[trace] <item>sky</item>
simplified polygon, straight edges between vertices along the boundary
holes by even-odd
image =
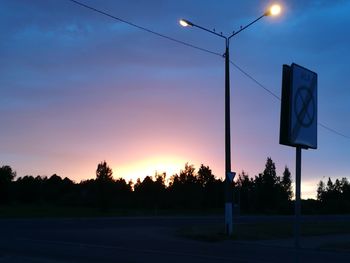
[[[54,173],[77,181],[94,178],[97,164],[104,160],[112,167],[114,176],[133,180],[164,171],[170,176],[184,168],[186,161],[198,168],[202,163],[209,166],[217,177],[224,178],[224,61],[223,57],[192,48],[147,32],[89,10],[66,0],[1,0],[0,17],[0,123],[0,165],[9,165],[17,172],[17,176],[34,175],[50,176]],[[300,0],[272,2],[268,0],[213,1],[127,0],[80,0],[81,2],[127,21],[173,38],[220,54],[224,54],[224,40],[196,28],[179,27],[178,20],[184,18],[204,27],[229,34],[259,17],[271,3],[281,3],[283,13],[278,17],[265,17],[233,38],[230,45],[230,57],[232,61],[265,87],[280,97],[281,93],[282,65],[296,63],[316,72],[318,76],[318,122],[349,137],[345,138],[318,125],[318,149],[302,151],[302,198],[315,197],[318,180],[350,177],[350,81],[349,76],[350,44],[350,1],[344,0]],[[263,171],[267,157],[271,157],[276,164],[278,176],[288,166],[294,178],[295,148],[279,145],[280,102],[231,64],[231,126],[232,170],[238,173],[243,170],[252,177]]]

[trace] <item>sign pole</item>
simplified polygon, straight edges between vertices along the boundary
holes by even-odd
[[[295,209],[294,232],[294,244],[296,249],[300,249],[301,227],[301,159],[302,149],[317,149],[317,73],[316,73],[294,63],[291,66],[283,65],[282,85],[281,112],[280,131],[280,144],[295,147],[296,149],[295,187]]]
[[[300,226],[301,206],[301,159],[302,147],[300,146],[296,146],[296,171],[295,192],[295,223],[294,227],[295,243],[295,248],[300,248]]]

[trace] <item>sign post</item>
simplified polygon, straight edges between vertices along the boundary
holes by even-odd
[[[296,170],[295,191],[295,225],[294,229],[295,241],[295,247],[298,248],[300,247],[300,226],[301,206],[301,157],[302,149],[299,145],[296,148]]]
[[[295,239],[295,247],[300,248],[300,228],[301,206],[301,159],[302,149],[317,149],[317,74],[305,68],[293,63],[291,66],[283,65],[282,88],[281,110],[280,133],[280,144],[295,147],[296,149],[296,167],[295,171],[296,175],[295,184],[295,225],[294,229]]]
[[[235,172],[229,172],[226,174],[225,183],[226,188],[225,191],[226,196],[225,199],[226,200],[225,207],[225,226],[226,234],[228,235],[232,235],[233,231],[233,192],[232,185],[234,178],[236,174]]]

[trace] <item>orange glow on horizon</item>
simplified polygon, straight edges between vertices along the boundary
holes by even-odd
[[[142,180],[147,176],[154,176],[156,172],[160,174],[164,172],[166,173],[166,180],[170,178],[173,175],[180,172],[180,170],[184,168],[186,162],[183,158],[168,156],[169,157],[161,156],[156,156],[145,159],[131,162],[118,166],[115,170],[112,166],[114,178],[119,178],[121,177],[127,181],[131,180],[135,183],[138,178]]]
[[[303,199],[316,199],[317,197],[317,185],[318,181],[316,180],[304,180],[304,182],[302,178],[301,187],[302,192],[301,197]],[[295,195],[295,184],[293,181],[292,186],[293,192]],[[293,196],[293,201],[295,198],[295,196]],[[292,173],[292,179],[294,175]]]

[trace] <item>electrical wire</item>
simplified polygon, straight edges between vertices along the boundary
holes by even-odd
[[[350,139],[350,136],[344,135],[346,134],[341,133],[334,129],[329,127],[330,126],[326,126],[325,124],[318,122],[318,125],[323,128],[337,135],[347,139]]]
[[[223,57],[220,53],[203,48],[168,36],[149,29],[145,27],[138,25],[105,12],[88,5],[75,0],[67,0],[80,6],[88,9],[108,17],[124,23],[144,31],[165,39],[175,42],[179,44],[199,50],[210,54],[218,56]],[[230,62],[235,68],[252,81],[267,92],[276,99],[280,101],[281,99],[279,96],[269,89],[264,85],[253,77],[252,75],[248,73],[235,63],[231,61]],[[318,122],[319,126],[337,135],[350,140],[350,137],[322,123]]]
[[[249,74],[244,70],[236,64],[234,62],[230,61],[231,64],[238,70],[243,74],[250,79],[255,83],[262,88],[272,96],[278,100],[281,101],[281,98],[276,94],[266,87],[260,82],[253,77],[253,76]],[[321,127],[337,135],[347,139],[350,139],[350,136],[348,136],[320,122],[316,123]]]
[[[254,82],[255,83],[262,88],[272,96],[278,100],[280,101],[281,99],[280,97],[269,89],[267,88],[244,70],[239,66],[233,62],[231,61],[229,62],[239,71]]]
[[[76,4],[108,17],[119,21],[129,25],[157,36],[186,46],[211,54],[215,55],[222,56],[222,54],[203,48],[196,46],[191,44],[165,35],[154,31],[144,27],[125,20],[117,17],[95,8],[75,0],[67,0]]]

